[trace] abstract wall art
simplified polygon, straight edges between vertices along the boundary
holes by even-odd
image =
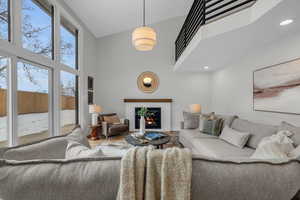
[[[253,106],[255,111],[261,111],[283,113],[296,114],[300,114],[300,59],[297,59],[264,68],[254,71],[253,76]]]

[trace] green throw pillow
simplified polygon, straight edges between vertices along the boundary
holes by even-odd
[[[223,121],[225,121],[221,118],[215,119],[209,119],[203,118],[205,119],[201,120],[201,123],[203,123],[203,125],[201,125],[202,129],[201,132],[209,135],[218,136],[221,134],[222,129],[223,125]]]

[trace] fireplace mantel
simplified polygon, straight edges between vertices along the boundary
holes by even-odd
[[[124,102],[127,103],[171,103],[172,101],[172,99],[124,99]]]

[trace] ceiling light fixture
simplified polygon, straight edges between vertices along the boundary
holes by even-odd
[[[280,26],[283,26],[291,24],[293,21],[292,19],[288,19],[283,21],[280,23]]]
[[[206,70],[208,70],[210,68],[207,66],[202,67]]]
[[[146,26],[145,15],[145,0],[143,0],[143,26],[135,29],[132,34],[132,42],[136,49],[140,51],[149,51],[153,49],[153,48],[156,44],[156,34],[155,30],[150,27]]]

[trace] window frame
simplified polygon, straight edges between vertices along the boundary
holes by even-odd
[[[49,137],[54,136],[53,131],[53,107],[53,83],[53,69],[52,69],[47,66],[27,60],[21,58],[17,58],[17,62],[16,69],[17,76],[16,78],[17,82],[16,83],[17,89],[16,94],[19,90],[18,89],[18,64],[19,62],[31,65],[34,67],[40,68],[48,71],[48,113],[48,133]],[[17,106],[17,121],[15,122],[17,127],[18,128],[19,128],[18,111],[18,104]],[[17,141],[19,144],[19,135],[17,135]],[[18,96],[16,96],[16,100],[18,103]]]
[[[77,70],[79,69],[78,64],[79,66],[79,58],[78,60],[79,54],[79,48],[78,50],[79,42],[79,32],[76,26],[73,25],[66,17],[62,16],[60,16],[60,26],[63,26],[70,34],[74,35],[75,39],[75,64],[74,68],[62,62],[61,58],[60,61],[60,63],[65,66],[69,67],[69,68]],[[65,26],[64,24],[65,22]],[[72,30],[73,29],[75,30]],[[60,35],[61,37],[61,34]]]
[[[49,58],[53,60],[55,59],[54,56],[55,47],[54,42],[55,27],[54,23],[55,23],[54,17],[55,19],[55,11],[54,6],[51,2],[50,0],[44,0],[48,2],[49,2],[51,11],[49,15],[47,8],[40,3],[39,0],[29,0],[31,1],[42,10],[51,17],[51,49],[52,47],[51,55],[52,56],[48,57],[44,55],[41,56],[43,56],[49,59]],[[29,49],[23,48],[22,33],[21,31],[21,44],[23,49],[32,53],[37,54]],[[21,16],[21,21],[20,28],[22,32],[22,14],[22,10],[20,14]],[[22,1],[24,0],[20,0],[21,2],[21,7],[22,5]]]
[[[85,93],[85,83],[84,85],[85,77],[83,69],[82,71],[83,61],[83,40],[84,36],[83,27],[77,22],[76,17],[72,16],[68,11],[64,9],[64,4],[56,0],[47,0],[53,5],[53,27],[52,31],[53,35],[53,58],[43,56],[32,52],[22,47],[22,35],[21,26],[22,20],[21,11],[22,1],[9,0],[10,6],[10,41],[0,39],[0,55],[10,57],[10,64],[8,84],[8,111],[7,115],[8,119],[8,127],[7,127],[9,138],[9,146],[14,146],[18,145],[18,128],[16,125],[18,115],[17,110],[17,62],[21,59],[30,62],[34,65],[39,66],[45,66],[53,71],[52,72],[48,79],[52,81],[49,87],[52,86],[52,95],[51,100],[52,104],[52,108],[49,107],[49,114],[51,111],[51,125],[49,128],[50,136],[56,136],[60,135],[61,126],[60,107],[61,109],[60,94],[61,94],[60,87],[60,72],[65,71],[73,74],[77,76],[78,110],[78,124],[83,128],[87,127],[85,120],[84,110],[86,110],[85,106],[87,102],[84,95],[80,95]],[[62,16],[67,19],[78,30],[77,45],[77,69],[74,69],[64,64],[60,63],[60,17]]]
[[[8,43],[12,42],[11,41],[11,37],[12,33],[11,35],[12,29],[12,14],[11,16],[12,11],[11,2],[13,0],[6,0],[7,2],[7,6],[8,16],[7,14],[8,19],[6,20],[8,20],[7,25],[8,31],[7,29],[8,34],[7,39],[8,40],[0,38],[0,41]]]

